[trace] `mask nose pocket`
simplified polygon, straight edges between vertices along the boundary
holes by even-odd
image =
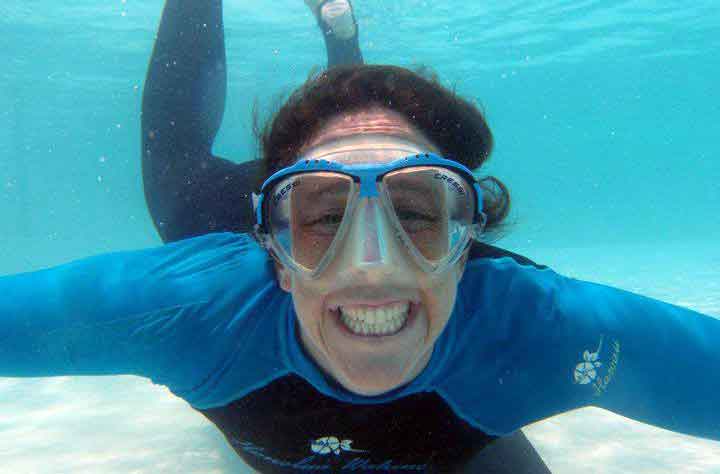
[[[353,261],[360,267],[364,267],[389,264],[388,251],[388,234],[385,223],[383,221],[382,210],[376,198],[366,198],[360,204],[358,211],[357,220],[354,224],[355,227],[353,235],[355,241],[350,243],[354,251]]]

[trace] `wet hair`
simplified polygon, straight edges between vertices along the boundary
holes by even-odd
[[[261,126],[257,106],[254,111],[254,131],[258,141],[258,158],[263,161],[262,170],[255,183],[256,189],[273,173],[295,162],[304,146],[334,117],[357,111],[380,107],[395,111],[403,116],[435,145],[444,157],[458,162],[475,171],[489,159],[493,146],[493,138],[483,114],[478,107],[442,85],[435,74],[423,67],[416,72],[401,67],[386,65],[354,65],[337,67],[318,73],[312,73],[305,83],[293,91],[283,105]],[[486,240],[497,240],[508,224],[502,224],[510,209],[510,194],[508,189],[498,178],[487,176],[480,179],[480,184],[483,189],[483,206],[488,218],[486,229]]]

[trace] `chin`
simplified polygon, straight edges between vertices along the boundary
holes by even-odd
[[[361,396],[371,397],[381,395],[390,391],[400,386],[401,384],[379,388],[380,387],[368,387],[350,386],[343,384],[346,389],[351,392]]]

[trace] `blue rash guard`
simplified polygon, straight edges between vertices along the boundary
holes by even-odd
[[[449,322],[437,342],[427,368],[409,384],[379,396],[367,397],[348,392],[322,371],[301,347],[291,296],[279,288],[266,253],[247,235],[220,232],[145,250],[98,255],[46,270],[0,277],[0,377],[137,374],[165,386],[215,423],[242,458],[260,472],[448,472],[496,436],[511,433],[522,426],[579,407],[595,405],[643,422],[697,436],[720,439],[720,416],[715,406],[720,385],[720,321],[696,312],[611,287],[561,276],[550,269],[524,265],[511,258],[477,258],[469,260]]]

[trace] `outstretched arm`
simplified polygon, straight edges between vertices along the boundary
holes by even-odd
[[[604,408],[633,419],[682,433],[720,440],[720,413],[717,408],[720,397],[720,323],[718,319],[684,308],[613,287],[562,276],[549,269],[538,269],[516,264],[506,259],[495,260],[477,259],[468,263],[466,284],[460,295],[470,317],[463,325],[468,345],[463,361],[475,365],[472,382],[478,385],[476,390],[458,390],[459,402],[478,411],[474,414],[496,433],[505,434],[532,422],[573,409],[590,405]],[[478,364],[480,360],[493,362],[488,365]]]
[[[254,177],[261,168],[259,161],[253,160],[238,164],[212,155],[211,149],[222,119],[226,93],[226,64],[221,0],[167,0],[146,77],[142,108],[142,162],[146,201],[157,230],[164,241],[173,241],[211,232],[250,232],[254,223],[250,198]],[[361,62],[356,31],[353,38],[337,39],[331,29],[323,28],[328,50],[329,65]],[[339,24],[334,19],[345,17],[337,15],[329,19],[332,24]]]
[[[633,419],[674,431],[720,441],[720,413],[717,408],[720,401],[720,320],[688,309],[604,285],[562,277],[557,284],[555,314],[577,330],[576,335],[586,338],[586,347],[576,349],[576,364],[573,370],[574,390],[584,390],[592,394],[591,404]]]
[[[238,314],[238,301],[250,304],[271,282],[264,264],[265,256],[249,236],[229,233],[216,233],[152,248],[93,256],[39,271],[0,277],[0,377],[37,377],[71,375],[135,375],[151,378],[155,383],[166,385],[178,395],[189,394],[188,387],[197,387],[233,353],[237,344],[248,346],[247,338],[253,337],[252,319]],[[203,357],[188,357],[187,350],[197,350]]]

